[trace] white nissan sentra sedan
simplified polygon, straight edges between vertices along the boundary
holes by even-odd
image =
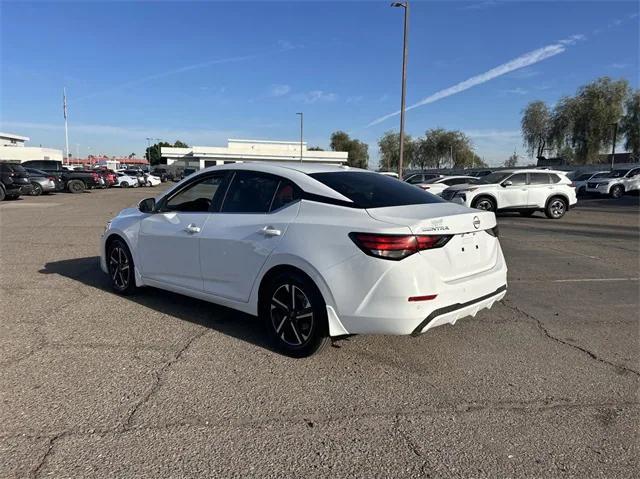
[[[160,197],[142,200],[136,208],[125,209],[107,224],[101,243],[101,267],[110,277],[113,289],[120,294],[131,294],[140,286],[152,286],[234,308],[261,318],[278,349],[292,356],[307,356],[319,350],[331,337],[354,334],[420,334],[434,327],[473,315],[503,298],[506,292],[507,270],[499,242],[495,214],[447,202],[414,186],[374,172],[332,165],[243,163],[208,168],[186,178]]]

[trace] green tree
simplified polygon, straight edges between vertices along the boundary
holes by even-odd
[[[547,106],[543,101],[535,101],[528,104],[524,110],[521,122],[521,129],[524,143],[530,156],[542,157],[547,144],[551,127],[551,115]]]
[[[416,139],[413,157],[412,165],[418,169],[452,167],[461,168],[477,166],[481,166],[483,162],[473,150],[473,146],[470,138],[460,131],[454,130],[452,131],[439,128],[428,130],[423,137]]]
[[[313,146],[308,148],[308,151],[324,151],[324,149],[318,146]]]
[[[640,160],[640,90],[635,90],[628,98],[625,105],[626,109],[625,113],[621,120],[620,129],[621,133],[625,136],[625,149],[631,152],[636,160],[636,161]]]
[[[135,153],[131,153],[128,157],[129,158],[135,158],[136,154]]]
[[[166,142],[160,142],[150,146],[151,147],[146,148],[145,156],[149,161],[151,165],[155,165],[161,163],[161,147],[166,147],[187,148],[190,146],[179,140],[178,140],[173,144]]]
[[[380,170],[391,171],[397,171],[399,162],[400,138],[400,134],[393,131],[386,131],[378,141],[380,157],[378,166]],[[410,135],[405,134],[404,141],[403,164],[403,169],[415,163],[414,159],[417,152],[417,145]]]
[[[612,145],[613,137],[613,131],[612,124],[617,122],[621,119],[624,108],[624,100],[628,97],[629,86],[626,80],[614,81],[607,77],[603,77],[579,89],[576,98],[577,105],[575,109],[571,134],[571,140],[575,150],[577,163],[597,162],[599,154],[604,150]]]
[[[345,131],[337,131],[332,133],[330,139],[330,147],[332,151],[337,151],[348,152],[348,158],[347,163],[349,166],[366,169],[368,166],[369,156],[367,144],[356,139],[352,139]]]
[[[514,150],[514,153],[504,162],[504,166],[510,168],[517,166],[519,159],[519,158],[516,152]]]

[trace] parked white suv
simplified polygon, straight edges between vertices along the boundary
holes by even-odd
[[[537,211],[544,211],[547,217],[553,219],[561,218],[567,211],[577,203],[575,188],[564,172],[548,170],[526,169],[497,171],[479,179],[478,183],[474,185],[457,185],[446,189],[441,195],[443,199],[470,207],[488,211],[516,211],[525,216],[530,216]]]
[[[626,193],[632,191],[640,191],[640,167],[628,169],[619,169],[611,171],[607,177],[587,182],[586,192],[591,193],[605,194],[615,198],[620,198]]]
[[[572,180],[574,184],[576,189],[576,193],[579,195],[585,194],[586,192],[587,183],[599,179],[606,177],[610,174],[610,171],[600,171],[596,172],[583,173],[577,176]]]

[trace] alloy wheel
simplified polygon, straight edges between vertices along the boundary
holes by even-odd
[[[314,315],[312,306],[305,292],[298,286],[287,283],[278,287],[273,294],[270,303],[270,312],[271,324],[277,336],[288,346],[295,347],[299,347],[307,343],[313,332],[314,322]]]
[[[32,183],[32,187],[31,196],[38,196],[42,194],[42,188],[40,184],[36,183]]]
[[[552,201],[550,205],[550,210],[553,217],[558,218],[564,215],[566,208],[565,203],[561,200],[557,199]]]
[[[481,199],[481,200],[477,202],[476,207],[478,209],[488,211],[492,211],[493,209],[493,205],[491,201],[487,199]]]
[[[115,246],[111,251],[109,258],[109,268],[112,282],[116,289],[123,291],[128,287],[130,279],[130,266],[128,256],[125,250],[119,246]]]

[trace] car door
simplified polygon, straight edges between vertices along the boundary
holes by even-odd
[[[219,207],[224,182],[227,176],[227,172],[218,172],[196,178],[179,190],[162,199],[158,204],[157,211],[141,221],[140,226],[138,252],[143,277],[153,280],[198,291],[204,290],[200,265],[200,235],[209,215]]]
[[[529,176],[528,197],[527,204],[533,207],[544,208],[546,204],[547,199],[554,189],[549,173],[543,172],[530,172]]]
[[[269,256],[285,234],[288,227],[298,214],[301,193],[298,187],[288,180],[272,175],[249,171],[237,171],[232,178],[219,214],[211,214],[200,236],[200,260],[205,291],[218,296],[242,302],[248,301],[256,278]]]
[[[528,198],[527,175],[526,173],[516,173],[502,182],[501,187],[498,191],[498,209],[525,207],[527,204]]]

